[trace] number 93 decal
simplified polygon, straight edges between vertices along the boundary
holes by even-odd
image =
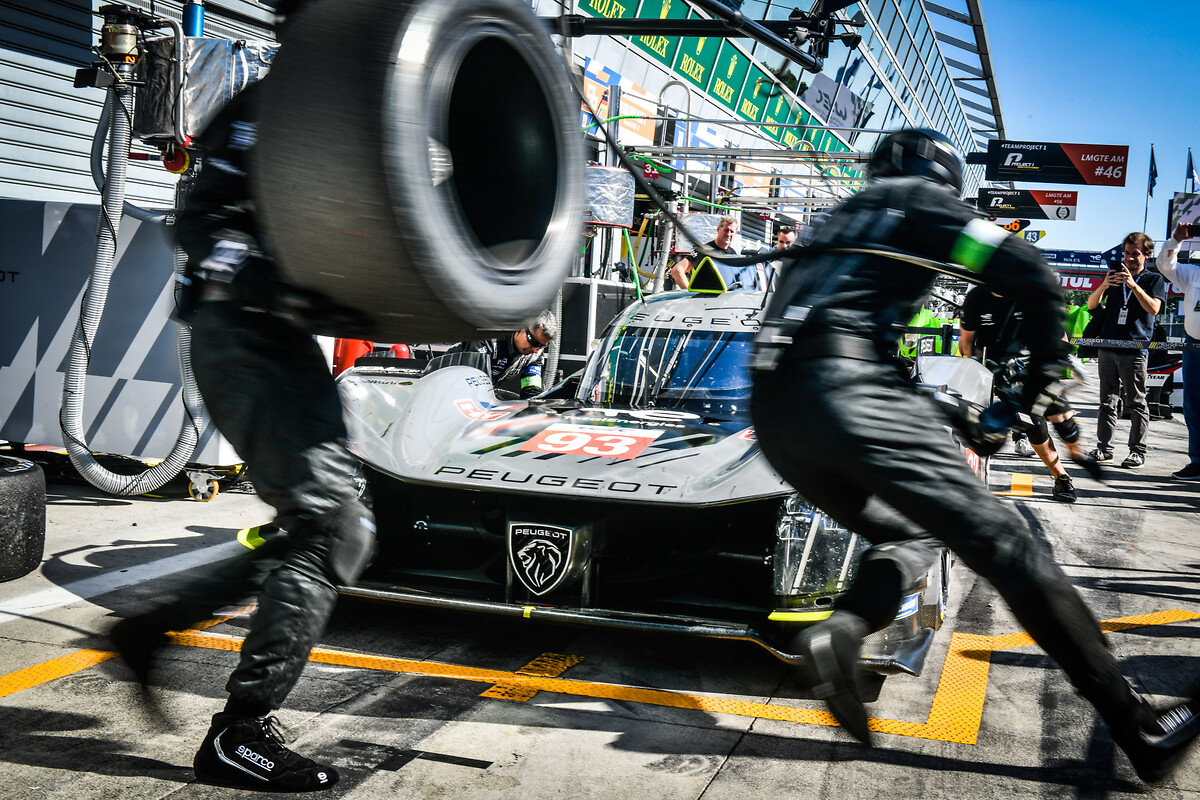
[[[665,431],[659,430],[626,429],[601,426],[590,426],[563,424],[555,424],[549,426],[521,445],[518,450],[542,453],[559,453],[617,459],[633,459]]]

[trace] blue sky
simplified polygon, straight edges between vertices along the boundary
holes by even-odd
[[[1037,246],[1048,249],[1106,250],[1132,231],[1144,230],[1157,241],[1165,238],[1168,201],[1174,192],[1183,191],[1188,147],[1200,168],[1200,0],[1150,0],[1140,3],[1105,0],[981,0],[1008,140],[1129,145],[1130,173],[1123,188],[1017,183],[1017,188],[1079,190],[1077,221],[1038,221],[1029,227],[1047,231]],[[1144,227],[1151,142],[1154,146],[1158,177]]]

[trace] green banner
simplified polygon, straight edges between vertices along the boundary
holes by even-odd
[[[752,65],[749,69],[747,78],[744,85],[741,98],[736,109],[736,113],[745,119],[752,121],[761,121],[765,107],[770,100],[775,99],[771,96],[780,89],[772,76],[756,65]]]
[[[708,90],[709,94],[731,110],[736,111],[738,102],[741,98],[741,90],[750,66],[750,58],[726,39],[722,45],[714,67],[714,74]]]
[[[767,102],[764,109],[762,120],[763,124],[762,131],[776,141],[783,141],[784,128],[778,127],[778,123],[787,123],[792,121],[793,112],[789,98],[779,89],[779,94]]]
[[[579,10],[594,16],[609,18],[634,18],[637,14],[639,0],[580,0],[578,6]]]
[[[780,140],[787,149],[797,149],[802,141],[803,129],[793,128],[782,128]],[[789,124],[808,124],[807,120],[811,118],[807,111],[798,105],[794,108],[786,121]]]
[[[680,42],[679,37],[671,37],[653,34],[632,38],[633,42],[658,62],[669,68],[673,66]],[[686,19],[691,11],[685,0],[643,0],[639,14],[640,19]]]
[[[717,37],[682,38],[674,69],[683,79],[703,91],[707,91],[717,57],[721,47],[722,40]]]

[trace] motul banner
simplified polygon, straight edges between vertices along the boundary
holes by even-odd
[[[1078,270],[1066,269],[1055,269],[1060,289],[1065,290],[1079,290],[1091,293],[1102,283],[1107,274],[1107,270],[1099,271],[1082,269]],[[1183,297],[1183,292],[1176,289],[1173,284],[1167,283],[1168,297]]]
[[[1057,275],[1060,288],[1064,290],[1080,290],[1090,292],[1102,283],[1108,272],[1106,272],[1096,275],[1082,274],[1078,273],[1072,274],[1065,274],[1061,272]]]
[[[1034,219],[1069,221],[1076,219],[1077,191],[1043,191],[992,189],[980,188],[977,202],[978,208],[990,216],[1003,217],[1026,217]]]
[[[1109,186],[1124,186],[1128,163],[1128,146],[1115,145],[1051,143],[990,140],[986,157],[986,179],[990,181],[1015,181]]]

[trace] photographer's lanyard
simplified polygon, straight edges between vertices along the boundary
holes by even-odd
[[[1117,323],[1120,325],[1127,325],[1127,321],[1129,309],[1129,304],[1133,291],[1128,285],[1123,283],[1122,287],[1124,295],[1124,303],[1117,317]]]

